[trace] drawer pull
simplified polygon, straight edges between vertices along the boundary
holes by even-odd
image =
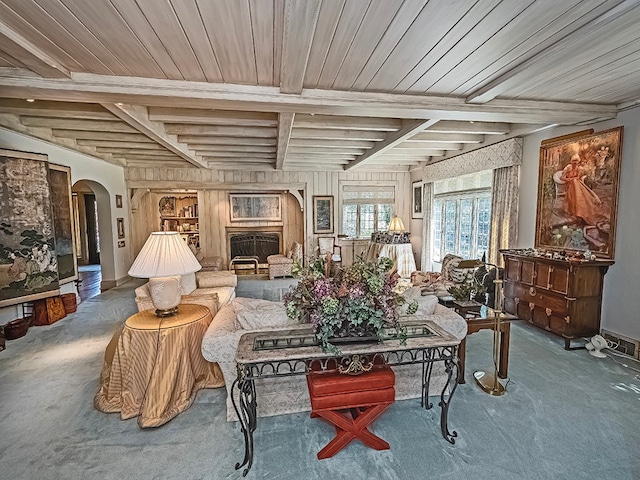
[[[552,313],[552,310],[550,308],[546,308],[545,311],[547,316],[550,317]]]
[[[530,301],[529,306],[530,310],[533,311],[535,307],[535,303],[531,302]]]
[[[530,287],[529,292],[529,293],[531,296],[535,296],[537,293],[536,289],[534,287]]]

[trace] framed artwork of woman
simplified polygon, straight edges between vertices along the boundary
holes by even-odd
[[[590,252],[600,258],[614,259],[614,255],[618,192],[623,126],[596,133],[588,132],[582,135],[557,138],[542,142],[540,157],[535,247],[539,248],[569,251]]]

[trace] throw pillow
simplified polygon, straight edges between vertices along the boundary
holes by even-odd
[[[231,303],[236,313],[236,319],[237,327],[246,330],[251,330],[290,325],[297,323],[295,319],[291,319],[287,316],[285,307],[282,302],[275,302],[259,299],[242,298],[238,297]]]
[[[183,275],[181,277],[181,286],[183,295],[188,295],[195,291],[197,287],[196,280],[196,276],[194,272],[189,274]]]

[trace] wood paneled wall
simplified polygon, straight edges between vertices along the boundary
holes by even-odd
[[[132,238],[134,242],[134,253],[137,254],[151,231],[157,230],[159,220],[158,201],[163,194],[152,191],[167,191],[171,189],[186,189],[198,191],[199,206],[200,242],[205,256],[221,256],[227,261],[227,227],[281,227],[283,232],[283,252],[294,240],[303,243],[306,256],[312,255],[317,245],[317,235],[313,235],[312,199],[314,195],[334,195],[334,235],[341,233],[341,185],[345,183],[376,186],[393,184],[396,188],[395,212],[409,225],[411,216],[411,181],[409,172],[303,172],[281,171],[229,171],[201,170],[193,168],[169,169],[127,168],[125,172],[126,180],[131,190],[148,189],[153,190],[141,197],[137,210],[132,213]],[[229,192],[279,192],[283,193],[283,222],[235,222],[231,224],[229,210]],[[285,191],[289,188],[300,189],[303,197],[304,213],[300,208],[298,200],[291,194]]]

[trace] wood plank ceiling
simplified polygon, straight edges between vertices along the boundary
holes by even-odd
[[[268,170],[323,170],[378,169],[402,171],[445,160],[466,151],[557,124],[578,125],[609,118],[640,102],[640,3],[636,0],[403,0],[0,0],[0,125],[125,166]]]

